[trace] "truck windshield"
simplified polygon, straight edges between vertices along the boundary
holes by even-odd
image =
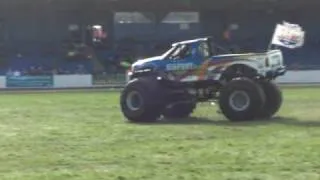
[[[172,47],[162,55],[162,57],[166,57],[172,53],[172,52],[176,50],[177,47],[174,46]]]

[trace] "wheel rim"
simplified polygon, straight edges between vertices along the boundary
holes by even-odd
[[[142,105],[142,98],[139,92],[135,91],[131,91],[133,92],[128,93],[126,100],[127,107],[132,111],[136,111],[140,109]]]
[[[231,94],[229,99],[229,103],[232,109],[234,109],[236,111],[243,111],[247,109],[249,107],[250,103],[250,98],[248,94],[244,91],[236,91]]]

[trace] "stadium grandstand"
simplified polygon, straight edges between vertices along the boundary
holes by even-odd
[[[119,65],[121,61],[133,61],[138,58],[155,55],[165,50],[172,42],[206,36],[212,36],[215,42],[231,52],[253,52],[266,50],[271,39],[276,23],[280,23],[284,20],[301,25],[307,31],[305,47],[293,51],[283,48],[286,63],[292,69],[320,69],[320,52],[316,50],[320,47],[320,26],[316,19],[320,2],[315,0],[220,0],[111,0],[1,0],[0,4],[0,71],[2,75],[8,74],[25,75],[60,74],[93,74],[97,78],[114,74],[122,74],[126,70]]]

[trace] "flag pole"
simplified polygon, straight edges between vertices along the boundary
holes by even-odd
[[[268,45],[267,51],[270,51],[272,47],[272,43],[276,32],[277,26],[278,25],[276,25],[271,39]]]
[[[268,51],[270,51],[272,47],[272,39],[269,43],[267,50]]]

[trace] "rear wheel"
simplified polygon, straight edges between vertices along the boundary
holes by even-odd
[[[263,107],[259,113],[257,118],[266,119],[270,118],[279,111],[283,101],[282,91],[281,90],[274,82],[270,81],[261,81],[260,84],[263,89],[264,93],[266,97],[266,101]]]
[[[261,87],[253,81],[247,78],[236,78],[228,83],[228,84],[224,86],[220,92],[219,100],[219,104],[221,111],[229,120],[234,121],[238,121],[253,120],[261,109],[265,101],[265,96]]]
[[[146,78],[142,78],[138,79],[135,79],[129,82],[126,86],[121,95],[120,101],[121,109],[123,114],[129,121],[134,122],[154,122],[160,117],[163,106],[161,94],[162,94],[159,84],[155,80]]]

